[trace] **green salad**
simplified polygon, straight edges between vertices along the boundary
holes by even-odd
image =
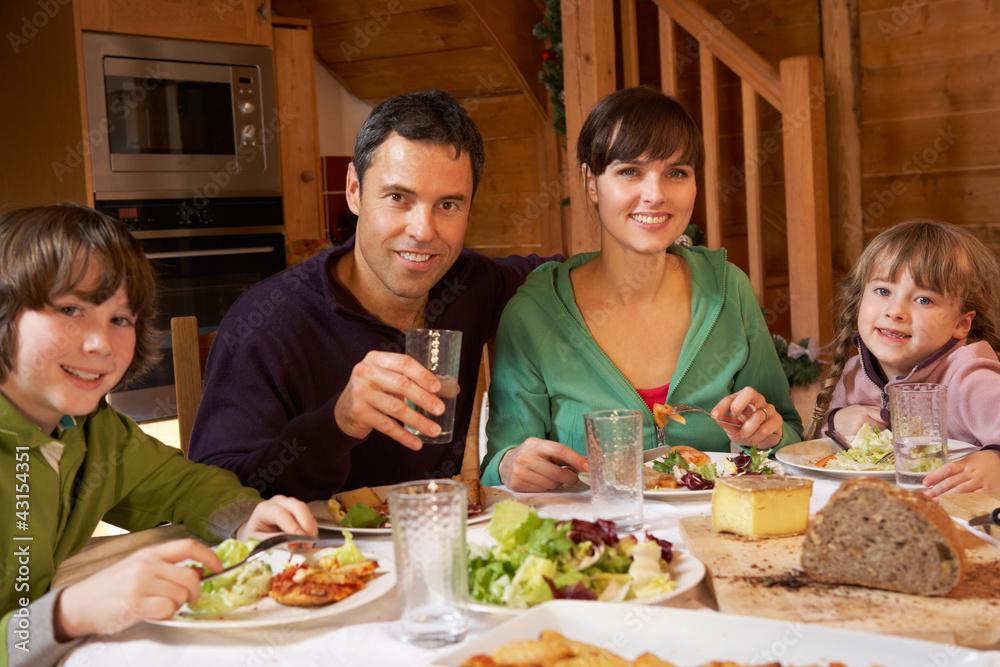
[[[894,470],[894,463],[889,461],[878,464],[878,460],[893,451],[892,433],[889,429],[882,430],[865,423],[850,444],[852,449],[838,452],[828,459],[823,467],[830,469],[863,471]]]
[[[253,561],[242,567],[211,580],[201,583],[201,596],[194,604],[190,604],[183,613],[184,617],[195,618],[223,614],[241,606],[252,603],[266,596],[270,587],[272,571],[269,565],[259,559]],[[258,544],[260,540],[250,539],[244,542],[234,539],[227,539],[213,549],[226,569],[247,557],[252,549]]]
[[[510,499],[495,505],[488,532],[498,543],[491,547],[473,543],[468,544],[468,567],[470,592],[473,599],[485,603],[520,608],[526,608],[551,599],[566,598],[614,601],[651,598],[672,591],[675,584],[670,575],[669,563],[672,559],[672,543],[647,535],[642,543],[633,536],[617,537],[614,522],[603,520],[589,522],[575,519],[567,521],[539,517],[534,508]]]

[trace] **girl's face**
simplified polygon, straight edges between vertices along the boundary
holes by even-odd
[[[908,375],[917,363],[925,359],[945,344],[951,338],[961,339],[967,337],[976,311],[961,313],[954,300],[932,290],[918,287],[907,269],[894,282],[884,277],[876,277],[867,283],[860,303],[858,325],[861,338],[880,364],[887,379]]]
[[[613,161],[599,177],[587,172],[587,194],[598,207],[605,241],[610,237],[625,248],[642,253],[661,252],[681,235],[688,226],[693,210],[697,192],[693,166],[679,163],[681,149],[666,160],[650,160],[647,155],[631,161]]]
[[[42,310],[25,310],[17,317],[17,330],[12,371],[0,387],[0,391],[27,417],[46,433],[51,433],[64,415],[78,416],[89,414],[103,397],[120,381],[131,363],[135,347],[135,320],[123,286],[104,303],[96,305],[85,301],[74,293],[61,294]],[[104,263],[93,257],[78,290],[84,294],[96,285]]]

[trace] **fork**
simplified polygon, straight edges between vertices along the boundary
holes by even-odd
[[[277,546],[289,542],[306,542],[315,544],[322,542],[329,542],[330,540],[312,536],[288,534],[281,534],[266,539],[262,541],[255,547],[251,551],[245,559],[218,572],[205,575],[201,578],[202,582],[210,580],[232,571],[245,565],[251,561],[256,559]]]
[[[669,418],[669,414],[675,414],[683,412],[701,412],[711,417],[711,412],[696,406],[684,403],[680,403],[672,406],[671,412],[667,415]],[[728,418],[723,417],[718,419],[713,418],[715,421],[737,426],[739,426],[739,423]]]
[[[974,446],[972,447],[966,447],[947,450],[949,458],[953,455],[958,454],[963,454],[978,451],[982,448]],[[875,464],[886,463],[890,463],[894,462],[894,451],[891,451],[879,459]]]

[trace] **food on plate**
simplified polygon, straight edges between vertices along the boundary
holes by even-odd
[[[271,583],[272,570],[263,560],[255,560],[242,567],[210,580],[201,583],[201,594],[197,601],[183,609],[183,616],[192,619],[223,614],[266,597]],[[244,542],[234,539],[227,539],[213,549],[221,562],[224,569],[243,561],[260,541],[251,539]]]
[[[940,506],[920,493],[904,490],[878,478],[860,477],[843,483],[806,531],[802,555],[802,568],[809,576],[821,582],[859,585],[919,595],[938,596],[947,594],[959,584],[965,570],[965,557],[952,520]]]
[[[875,471],[885,471],[895,469],[892,461],[877,463],[880,459],[893,451],[892,432],[886,428],[882,430],[865,423],[851,441],[849,450],[837,452],[815,462],[815,466],[838,470]]]
[[[686,424],[685,418],[680,414],[675,412],[671,406],[664,404],[655,403],[652,410],[655,422],[661,429],[665,426],[668,418],[682,424]]]
[[[612,601],[650,598],[672,591],[675,585],[668,566],[673,556],[671,543],[646,534],[645,541],[639,542],[635,536],[617,537],[614,523],[606,520],[591,522],[574,519],[567,521],[539,517],[533,507],[511,500],[495,504],[488,532],[498,543],[491,547],[473,543],[468,544],[469,585],[472,598],[481,602],[518,608],[526,608],[551,599],[566,598]]]
[[[720,478],[714,489],[712,500],[712,517],[713,529],[717,532],[729,532],[752,538],[761,538],[799,534],[805,531],[809,514],[809,504],[812,488],[812,480],[804,477],[783,475],[779,476],[733,476]]]
[[[675,476],[654,470],[653,468],[647,466],[643,466],[643,486],[644,490],[676,489],[679,485]]]
[[[351,528],[388,528],[390,524],[389,508],[386,495],[383,490],[382,496],[370,487],[362,487],[355,490],[339,493],[327,501],[327,508],[331,517],[341,526]],[[467,515],[469,519],[478,516],[482,513],[482,487],[478,478],[468,479],[455,475],[451,480],[463,482],[467,488]],[[385,489],[389,487],[378,487],[378,489]]]
[[[451,479],[465,484],[467,488],[467,509],[469,518],[480,515],[482,511],[482,486],[479,477],[467,478],[460,475],[454,475]]]
[[[662,457],[653,461],[651,467],[653,471],[662,473],[667,477],[657,478],[644,473],[644,490],[685,487],[692,490],[712,489],[717,478],[721,475],[774,475],[774,470],[767,465],[767,457],[771,450],[763,450],[751,449],[749,454],[741,453],[726,459],[721,474],[717,466],[706,453],[689,446],[674,446]]]
[[[665,661],[650,653],[643,653],[632,662],[601,647],[569,639],[554,630],[541,630],[538,640],[511,641],[494,648],[489,655],[479,654],[464,660],[461,667],[675,667],[674,663]],[[742,667],[739,663],[727,661],[710,661],[701,667]],[[840,663],[830,663],[828,667],[845,667]],[[780,663],[771,663],[766,667],[781,667]]]

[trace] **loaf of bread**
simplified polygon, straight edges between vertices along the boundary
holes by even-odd
[[[844,482],[810,524],[805,535],[801,564],[804,571],[812,578],[822,582],[858,585],[919,595],[938,596],[947,594],[959,584],[965,569],[964,551],[959,544],[956,528],[946,512],[922,494],[901,489],[885,481],[871,477],[861,477]]]

